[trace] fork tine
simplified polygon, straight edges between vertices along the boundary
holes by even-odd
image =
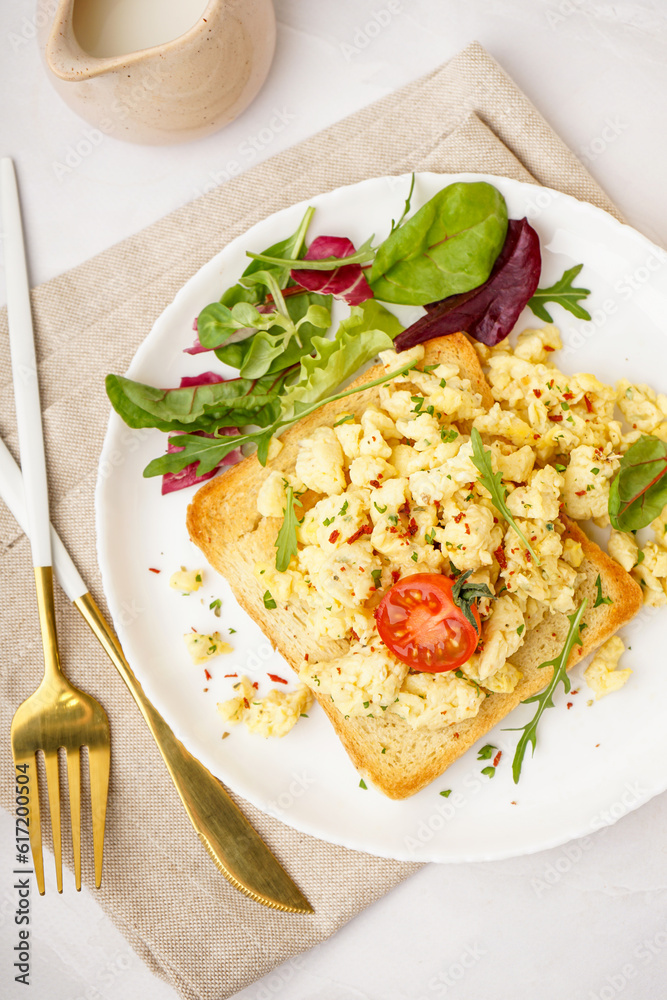
[[[72,841],[76,888],[79,892],[81,888],[81,806],[80,783],[80,748],[67,748],[67,763]]]
[[[57,889],[61,894],[63,887],[62,878],[62,854],[61,831],[60,790],[58,759],[57,751],[44,752],[44,759],[47,784],[55,860]]]
[[[110,748],[108,744],[88,748],[91,799],[91,803],[95,872],[95,885],[99,889],[101,881],[105,824],[109,781],[110,759]]]
[[[27,767],[28,782],[25,786],[28,790],[28,826],[34,870],[39,894],[44,895],[45,891],[40,814],[38,775],[34,752],[30,755],[15,753],[14,758],[15,767],[23,766]]]

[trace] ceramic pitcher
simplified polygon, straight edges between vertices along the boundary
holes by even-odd
[[[210,0],[200,17],[184,33],[168,42],[119,55],[95,56],[85,52],[77,39],[77,4],[95,4],[102,0],[58,0],[52,25],[44,34],[44,56],[51,79],[62,97],[81,117],[107,134],[132,142],[158,144],[184,142],[213,132],[235,119],[256,96],[267,76],[274,55],[276,28],[272,0]],[[40,0],[41,7],[53,12],[54,0]]]

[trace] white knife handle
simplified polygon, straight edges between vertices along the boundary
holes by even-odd
[[[28,535],[23,482],[20,469],[4,443],[0,438],[0,494],[25,534]],[[54,567],[62,588],[72,603],[87,593],[87,587],[54,528],[51,526],[51,542]]]
[[[50,566],[52,561],[46,468],[41,411],[27,270],[21,216],[14,166],[8,157],[0,160],[0,174],[8,309],[9,331],[18,432],[22,463],[28,533],[31,542],[34,567]]]

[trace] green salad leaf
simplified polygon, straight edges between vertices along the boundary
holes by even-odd
[[[642,435],[628,450],[622,458],[619,469],[611,484],[608,505],[609,516],[613,527],[621,531],[635,531],[647,526],[660,515],[667,502],[667,444],[654,436]]]
[[[585,320],[590,320],[591,316],[586,309],[579,304],[579,300],[586,298],[590,295],[590,289],[575,287],[571,284],[583,268],[583,264],[579,264],[565,271],[563,275],[551,286],[547,288],[538,288],[527,304],[538,318],[547,323],[553,323],[553,319],[545,307],[545,303],[552,302],[559,304],[576,317]]]
[[[155,428],[165,431],[188,431],[201,430],[210,432],[216,428],[251,424],[266,426],[275,420],[280,409],[279,396],[280,381],[272,377],[258,380],[236,379],[215,384],[184,388],[162,389],[136,382],[127,378],[111,374],[106,377],[106,392],[113,406],[128,426],[135,428]]]
[[[345,390],[309,403],[305,400],[299,400],[298,412],[295,416],[296,405],[284,418],[277,418],[274,423],[264,429],[243,434],[208,438],[192,434],[181,434],[177,437],[169,439],[169,443],[178,447],[179,451],[165,454],[154,460],[145,468],[143,475],[148,478],[170,472],[177,472],[194,462],[198,462],[197,475],[202,475],[212,470],[233,448],[253,444],[257,446],[257,456],[261,465],[266,464],[271,437],[303,416],[309,415],[320,407],[382,384],[408,372],[419,362],[415,359],[376,379],[357,387]]]
[[[480,433],[474,426],[471,432],[471,441],[473,449],[473,463],[480,473],[479,481],[490,493],[493,504],[501,515],[512,527],[530,554],[536,565],[540,565],[539,559],[525,536],[516,523],[506,504],[507,488],[502,482],[502,476],[500,472],[494,474],[492,468],[492,456],[490,451],[484,448]]]
[[[266,370],[266,374],[274,374],[297,365],[305,354],[312,353],[311,338],[321,334],[324,328],[324,312],[328,314],[327,328],[330,324],[331,296],[317,293],[305,292],[285,299],[286,307],[293,323],[298,329],[298,337],[293,337],[282,351],[274,356]],[[250,377],[251,365],[251,355],[259,350],[254,341],[265,339],[270,347],[273,343],[271,331],[258,331],[242,339],[227,343],[215,350],[216,357],[225,364],[238,369],[241,375]],[[322,308],[322,312],[316,313],[310,312],[310,316],[320,317],[321,326],[317,326],[310,322],[309,312],[314,305]],[[284,330],[277,332],[277,337],[284,340]]]
[[[314,337],[310,343],[315,353],[302,357],[299,378],[296,384],[287,388],[283,398],[283,407],[285,414],[291,413],[296,417],[303,415],[305,407],[322,399],[334,388],[343,383],[380,351],[392,348],[394,336],[403,330],[397,318],[376,301],[371,299],[358,306],[351,306],[349,317],[342,321],[334,338]]]
[[[536,746],[538,724],[545,709],[554,707],[553,696],[559,683],[563,684],[565,694],[570,691],[571,685],[567,670],[570,654],[575,644],[583,645],[580,633],[581,621],[589,599],[585,598],[576,611],[568,617],[570,625],[563,649],[556,657],[541,664],[540,669],[551,666],[553,670],[552,677],[544,691],[525,700],[522,704],[537,703],[538,707],[533,719],[523,727],[523,731],[516,749],[512,767],[514,783],[518,783],[527,746],[531,745],[533,754]],[[510,729],[507,731],[520,731],[520,729]]]
[[[368,280],[376,297],[388,302],[418,305],[424,305],[477,287],[485,282],[503,245],[507,230],[507,206],[501,193],[487,182],[449,184],[432,198],[410,218],[392,232],[377,250]]]

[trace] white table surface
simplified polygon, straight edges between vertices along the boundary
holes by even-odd
[[[191,145],[155,148],[127,145],[107,136],[66,173],[61,166],[89,129],[59,99],[44,75],[34,40],[34,0],[3,0],[0,11],[0,155],[13,155],[20,169],[33,283],[46,281],[152,222],[219,182],[226,163],[236,158],[248,168],[441,64],[472,40],[478,39],[504,66],[617,203],[630,224],[667,246],[667,129],[667,2],[652,0],[404,0],[388,25],[364,46],[364,27],[386,4],[381,0],[275,0],[279,23],[277,55],[266,87],[244,115],[224,131]],[[588,839],[541,854],[495,863],[426,867],[324,943],[237,995],[244,998],[418,1000],[436,997],[568,1000],[661,1000],[667,993],[667,794]],[[0,998],[31,996],[37,1000],[118,1000],[142,995],[143,1000],[174,1000],[174,990],[151,975],[86,891],[75,894],[70,876],[60,897],[51,878],[44,899],[34,898],[31,937],[33,957],[31,990],[13,983],[14,908],[12,819],[0,813]],[[277,109],[290,121],[264,145],[257,139]]]

